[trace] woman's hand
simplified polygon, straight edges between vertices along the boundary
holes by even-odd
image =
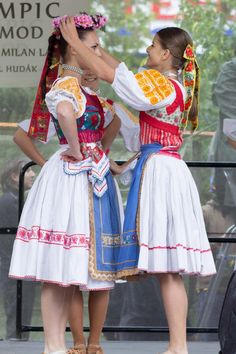
[[[124,165],[118,165],[114,160],[110,159],[109,162],[110,160],[110,168],[111,172],[115,175],[118,175],[122,173],[125,167],[122,166]]]
[[[114,160],[110,159],[110,169],[113,173],[114,174],[120,174],[124,172],[133,161],[138,159],[140,154],[140,152],[137,152],[134,156],[127,161],[122,164],[123,165],[118,165]]]
[[[83,160],[83,156],[80,150],[79,149],[76,151],[71,148],[68,148],[68,149],[61,153],[60,155],[62,160],[68,162],[75,163]]]
[[[227,141],[229,145],[231,145],[235,150],[236,148],[236,141],[232,140],[233,139],[228,138]]]
[[[61,33],[66,42],[74,48],[76,41],[80,41],[76,28],[75,24],[74,19],[73,17],[67,17],[61,21],[60,28]]]

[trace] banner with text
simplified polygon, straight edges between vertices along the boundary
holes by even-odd
[[[52,19],[59,16],[65,15],[78,14],[79,12],[88,10],[88,0],[59,0],[55,1],[51,0],[30,0],[23,2],[20,0],[9,1],[9,0],[0,1],[0,87],[32,87],[37,86],[40,76],[48,43],[48,38],[52,30]]]

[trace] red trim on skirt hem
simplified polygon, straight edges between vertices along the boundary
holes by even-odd
[[[61,283],[57,281],[55,281],[43,279],[36,278],[35,276],[29,276],[31,275],[25,276],[19,276],[9,275],[9,278],[14,279],[21,280],[25,280],[46,283],[52,284],[56,284],[62,287],[68,287],[73,285],[75,286],[79,286],[83,287],[82,291],[91,291],[108,290],[112,290],[114,287],[114,285],[110,286],[112,287],[98,288],[93,288],[91,289],[86,287],[88,286],[84,283],[77,283],[72,282],[68,284]]]
[[[146,272],[148,274],[175,274],[184,275],[201,276],[211,276],[216,274],[216,272],[208,273],[194,272],[189,272],[184,269],[180,269],[175,271],[160,271],[149,271],[148,269],[142,268],[138,268],[138,270]],[[142,275],[141,273],[140,275]],[[138,277],[138,274],[137,275]]]
[[[178,244],[174,246],[156,246],[150,247],[146,244],[143,243],[139,246],[142,247],[142,246],[147,248],[151,251],[159,249],[162,250],[162,249],[175,250],[179,247],[180,247],[188,251],[200,252],[201,253],[211,252],[211,249],[201,250],[196,248],[196,249],[189,247],[187,247],[181,244]]]

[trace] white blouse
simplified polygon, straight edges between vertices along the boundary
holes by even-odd
[[[146,111],[155,109],[159,109],[169,105],[174,101],[176,97],[176,93],[173,84],[163,75],[156,70],[151,69],[145,70],[136,74],[129,70],[125,64],[126,63],[120,63],[115,72],[115,77],[112,86],[117,95],[126,103],[130,106],[138,111]]]

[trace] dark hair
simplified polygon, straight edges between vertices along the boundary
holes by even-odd
[[[162,29],[156,33],[157,36],[162,48],[167,50],[168,48],[173,58],[172,63],[173,67],[177,69],[183,69],[185,61],[183,57],[184,52],[188,44],[193,45],[192,39],[188,33],[184,30],[180,28],[176,27],[169,27]],[[188,117],[190,120],[194,120],[197,116],[198,108],[197,98],[193,95],[192,105]]]
[[[1,179],[0,181],[3,192],[5,192],[16,189],[15,183],[12,178],[12,174],[16,174],[19,175],[21,170],[23,167],[28,161],[28,160],[23,158],[19,158],[11,161],[7,162],[5,167],[1,175]]]
[[[44,99],[47,92],[47,79],[48,75],[51,65],[56,64],[53,62],[55,59],[55,53],[56,53],[61,57],[63,62],[64,62],[66,56],[68,44],[63,37],[60,33],[54,33],[49,37],[48,42],[47,56],[48,62],[47,70],[44,78],[41,84],[42,94],[42,98]],[[84,29],[76,28],[77,30],[78,35],[81,40],[84,40],[89,32],[93,32],[95,30],[88,28],[90,29]]]
[[[156,33],[156,34],[163,49],[169,49],[169,50],[173,57],[173,60],[172,65],[177,69],[182,69],[185,61],[183,57],[184,52],[188,44],[193,45],[193,42],[189,34],[184,30],[180,28],[176,27],[169,27],[162,29]]]
[[[66,56],[66,52],[67,50],[68,44],[65,40],[62,35],[60,35],[60,39],[58,40],[59,50],[62,60],[64,61]],[[93,32],[95,30],[91,29],[80,29],[76,28],[79,38],[83,41],[86,37],[89,32]]]

